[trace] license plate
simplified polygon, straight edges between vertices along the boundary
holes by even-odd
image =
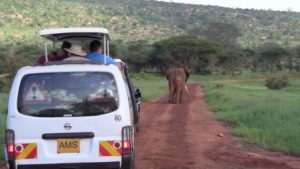
[[[74,138],[76,139],[57,139],[57,153],[80,153],[80,139],[78,138]]]

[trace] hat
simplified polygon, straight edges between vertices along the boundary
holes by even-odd
[[[65,51],[66,49],[66,51],[75,55],[82,56],[86,56],[86,52],[82,50],[82,47],[80,45],[76,44],[71,44],[73,45],[69,48],[64,48]]]

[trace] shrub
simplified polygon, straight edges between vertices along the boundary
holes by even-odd
[[[222,84],[217,84],[216,83],[215,88],[219,89],[224,87],[224,85]]]
[[[5,85],[5,84],[0,78],[0,92],[4,91]]]
[[[1,94],[1,92],[6,93],[9,91],[10,84],[8,80],[6,79],[1,79],[0,77],[0,96]],[[1,100],[1,97],[0,98]],[[0,104],[1,105],[1,102]],[[1,109],[1,106],[0,107]]]
[[[288,86],[288,78],[285,76],[278,76],[276,77],[271,77],[267,78],[265,82],[266,82],[265,85],[270,89],[281,89]]]

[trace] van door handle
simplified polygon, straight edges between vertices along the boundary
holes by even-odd
[[[92,132],[77,132],[75,133],[48,133],[42,134],[42,138],[45,139],[52,139],[67,138],[92,138],[94,137],[94,133]]]

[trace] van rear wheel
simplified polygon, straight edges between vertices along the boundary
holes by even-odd
[[[135,158],[134,153],[132,154],[124,157],[123,155],[123,160],[121,169],[134,169],[135,167]]]

